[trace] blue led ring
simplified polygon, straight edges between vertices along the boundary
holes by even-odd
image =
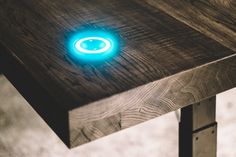
[[[110,41],[104,38],[98,37],[85,37],[87,38],[83,38],[77,41],[75,44],[76,49],[81,52],[87,54],[98,54],[103,53],[110,49],[111,48],[111,44]],[[101,43],[105,45],[106,46],[101,47],[103,46],[97,45],[93,45],[94,49],[90,50],[92,49],[86,49],[86,47],[88,45],[83,46],[85,47],[82,46],[84,42],[88,41],[92,43],[93,41],[97,41],[96,40],[101,42]]]
[[[113,57],[118,54],[119,48],[119,42],[117,37],[115,34],[101,30],[86,30],[75,33],[69,40],[68,43],[68,47],[70,54],[70,56],[77,60],[81,60],[92,63],[97,62],[104,61]]]

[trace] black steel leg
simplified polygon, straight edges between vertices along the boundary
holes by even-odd
[[[216,106],[216,97],[212,97],[199,103],[191,105],[186,107],[181,110],[181,121],[179,124],[179,157],[216,157],[217,135],[217,124],[215,120]]]

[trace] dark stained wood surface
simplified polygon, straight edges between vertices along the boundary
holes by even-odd
[[[196,102],[236,86],[235,78],[236,62],[235,52],[225,47],[214,40],[198,32],[160,10],[149,5],[145,1],[133,0],[128,1],[102,0],[93,0],[89,1],[77,0],[62,0],[54,1],[44,0],[40,1],[22,0],[0,0],[0,21],[1,65],[3,68],[3,72],[23,95],[58,134],[65,141],[68,146],[76,146],[96,139],[147,120]],[[96,64],[87,64],[72,60],[69,55],[66,43],[72,34],[85,27],[98,28],[115,32],[121,40],[120,54],[111,60]],[[59,131],[62,127],[65,131]]]
[[[171,76],[142,86],[123,93],[117,96],[114,96],[104,100],[99,101],[77,109],[71,110],[69,113],[70,139],[72,146],[83,144],[98,138],[129,127],[178,109],[201,101],[205,99],[232,88],[236,86],[236,56],[215,62]]]
[[[195,29],[212,38],[224,45],[236,51],[236,0],[176,0],[144,0],[149,4],[163,11],[181,21]]]
[[[48,1],[22,1],[8,0],[1,3],[1,41],[23,65],[33,76],[48,92],[52,96],[61,102],[65,103],[63,107],[67,108],[72,107],[76,107],[138,86],[204,64],[225,57],[234,53],[216,42],[193,30],[163,13],[154,9],[143,3],[139,4],[133,1],[124,1],[118,2],[113,0],[97,1],[76,1],[70,0],[66,2],[62,0],[56,2]],[[122,53],[112,60],[96,66],[92,65],[77,64],[69,59],[68,52],[64,38],[69,38],[70,32],[74,31],[78,27],[84,25],[87,21],[99,27],[111,27],[119,31],[122,39],[126,43],[121,49]]]

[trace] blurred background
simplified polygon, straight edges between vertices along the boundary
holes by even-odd
[[[165,115],[141,124],[103,138],[88,144],[83,145],[70,150],[66,147],[56,135],[30,106],[24,99],[3,75],[0,75],[0,157],[112,157],[178,157],[178,121],[174,112]],[[218,157],[236,157],[236,152],[235,146],[236,140],[236,113],[236,88],[218,95],[217,96],[217,110],[218,132]]]

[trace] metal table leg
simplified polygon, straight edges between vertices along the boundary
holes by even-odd
[[[199,103],[191,105],[186,107],[181,110],[181,120],[179,124],[179,157],[216,157],[217,145],[217,124],[215,120],[216,108],[216,97],[212,97]]]

